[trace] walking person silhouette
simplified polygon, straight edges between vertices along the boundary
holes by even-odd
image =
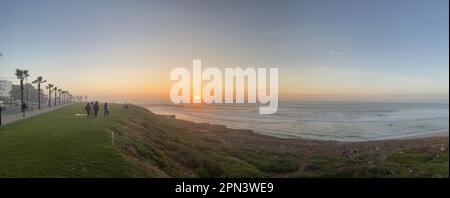
[[[99,105],[97,100],[94,105],[94,113],[95,117],[97,117],[99,109]]]
[[[87,114],[87,118],[89,118],[90,117],[91,109],[89,101],[85,107],[85,110]]]

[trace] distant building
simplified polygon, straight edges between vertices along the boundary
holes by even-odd
[[[5,98],[10,97],[10,92],[12,89],[12,82],[7,80],[0,80],[0,98]]]
[[[32,84],[28,83],[26,84],[24,84],[24,88],[23,93],[24,94],[23,98],[25,103],[27,102],[27,93],[28,95],[28,103],[36,103],[38,100],[38,91]],[[20,85],[12,85],[13,99],[17,101],[18,100],[20,100],[21,96],[21,90]],[[46,100],[46,98],[45,91],[47,90],[42,89],[41,92],[41,101],[43,104]]]

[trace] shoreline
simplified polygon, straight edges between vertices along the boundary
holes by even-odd
[[[449,130],[441,130],[437,131],[433,131],[427,132],[420,134],[412,134],[404,135],[389,137],[385,137],[367,140],[363,140],[345,141],[336,141],[339,142],[349,143],[364,142],[374,142],[381,141],[400,140],[414,140],[418,139],[435,138],[448,138],[449,136]]]
[[[364,175],[366,177],[448,177],[445,164],[434,165],[429,159],[433,158],[445,162],[445,157],[448,152],[449,140],[447,131],[437,131],[423,134],[363,141],[348,141],[320,140],[300,138],[282,138],[260,133],[247,129],[236,129],[217,124],[201,123],[176,118],[170,115],[155,114],[161,119],[173,126],[179,126],[182,132],[193,136],[197,140],[207,140],[208,143],[213,142],[214,149],[219,144],[229,152],[237,152],[231,156],[242,157],[242,151],[251,157],[249,162],[255,157],[259,159],[268,159],[260,156],[271,155],[277,156],[274,160],[280,156],[284,156],[281,168],[293,161],[297,163],[296,167],[291,170],[272,173],[271,177],[329,177],[333,175],[340,177],[360,177]],[[412,163],[404,164],[402,160],[410,160]],[[151,112],[151,110],[144,108],[146,110]]]
[[[158,114],[154,113],[157,115],[164,118],[173,120],[181,122],[187,122],[195,124],[212,126],[224,128],[232,130],[246,131],[250,131],[256,134],[273,138],[288,140],[312,141],[325,142],[351,143],[366,142],[377,142],[381,141],[400,140],[412,140],[417,139],[436,138],[440,137],[445,138],[449,138],[449,129],[444,130],[430,131],[419,134],[411,134],[403,135],[388,137],[383,137],[365,140],[328,140],[314,139],[298,137],[299,138],[290,138],[280,137],[273,135],[269,135],[264,133],[260,133],[256,131],[251,129],[239,128],[231,128],[225,125],[220,124],[216,124],[205,122],[197,122],[189,120],[176,118],[175,114],[165,115],[167,114]],[[144,107],[144,108],[153,113],[150,109]]]
[[[117,142],[116,148],[126,157],[136,163],[160,173],[160,177],[263,177],[286,178],[309,177],[355,177],[359,178],[392,177],[441,177],[448,178],[448,138],[442,137],[428,137],[412,139],[395,139],[359,142],[346,142],[305,139],[285,139],[255,132],[251,130],[228,128],[224,125],[195,122],[181,119],[169,114],[155,114],[150,110],[140,106],[131,105],[123,109],[123,118],[120,122],[121,127],[113,128]]]
[[[413,139],[429,138],[432,137],[444,137],[448,138],[449,136],[449,130],[444,130],[442,131],[437,131],[420,134],[413,134],[399,137],[393,138],[392,139],[406,140]]]

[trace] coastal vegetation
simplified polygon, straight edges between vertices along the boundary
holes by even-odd
[[[448,139],[442,137],[407,140],[398,140],[351,143],[307,140],[295,140],[283,139],[261,135],[248,130],[230,129],[219,125],[199,124],[155,114],[139,106],[129,105],[127,109],[118,104],[110,104],[111,116],[88,119],[82,115],[84,104],[78,103],[60,109],[11,124],[0,128],[0,177],[448,177]]]

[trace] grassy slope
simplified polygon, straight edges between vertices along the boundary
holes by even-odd
[[[113,127],[121,117],[121,114],[113,114],[110,118],[106,119],[99,117],[95,119],[88,120],[83,116],[75,116],[75,113],[82,113],[82,104],[77,104],[37,116],[0,128],[0,177],[113,177],[148,176],[155,176],[152,173],[143,171],[126,161],[111,144],[111,134],[107,129]],[[112,107],[112,112],[119,111],[118,107]]]
[[[82,104],[77,104],[0,128],[0,177],[168,177],[271,177],[275,176],[292,177],[448,177],[448,147],[443,151],[438,149],[424,150],[408,150],[391,154],[386,157],[378,158],[373,155],[345,156],[338,153],[314,152],[313,156],[307,156],[300,144],[291,148],[288,141],[285,145],[270,146],[255,142],[263,141],[272,142],[270,138],[252,134],[242,135],[242,131],[234,133],[219,127],[215,132],[204,132],[211,128],[201,125],[191,125],[161,118],[142,108],[131,105],[128,110],[113,104],[111,108],[111,117],[105,118],[101,117],[89,120],[73,115],[82,111]],[[111,142],[112,131],[114,135],[114,146]]]
[[[317,156],[310,160],[302,173],[295,176],[297,177],[370,177],[388,177],[395,178],[399,177],[404,178],[412,177],[429,178],[436,178],[449,177],[449,167],[448,150],[444,151],[430,151],[408,150],[406,151],[391,155],[387,159],[379,161],[373,160],[371,156],[367,156],[351,159],[340,156]]]
[[[307,147],[311,142],[301,142],[290,147],[290,140],[283,141],[279,144],[269,145],[274,141],[280,141],[250,133],[242,134],[246,131],[232,131],[219,128],[215,129],[208,126],[188,124],[171,120],[163,119],[140,107],[132,106],[126,119],[121,121],[119,126],[114,130],[119,140],[118,149],[132,159],[144,164],[150,164],[158,167],[170,176],[179,177],[293,177],[448,177],[448,140],[446,147],[410,147],[402,150],[389,153],[391,149],[381,150],[375,153],[365,153],[364,148],[360,154],[345,155],[339,146],[335,147],[322,142],[319,147]],[[329,152],[335,148],[338,152]],[[318,151],[322,148],[328,148],[323,151]]]

